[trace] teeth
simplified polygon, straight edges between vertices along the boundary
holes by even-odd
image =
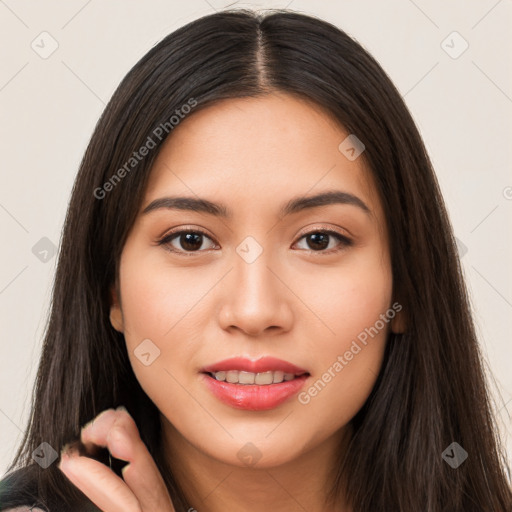
[[[230,383],[237,383],[238,381],[239,372],[237,371],[228,371],[226,374],[226,381]]]
[[[229,370],[231,371],[219,371],[212,374],[216,380],[245,385],[249,385],[253,384],[260,385],[268,385],[274,383],[280,383],[284,381],[289,381],[295,378],[295,374],[291,373],[285,373],[282,371],[270,371],[258,373],[255,373],[243,371]]]
[[[272,370],[267,372],[259,373],[256,374],[255,379],[255,384],[261,385],[265,385],[272,384],[273,382],[273,374]]]
[[[217,380],[224,381],[226,380],[226,372],[224,371],[218,371],[220,372],[216,372],[214,375]]]
[[[284,372],[280,371],[277,371],[273,372],[273,383],[279,383],[283,381],[284,376]]]
[[[244,371],[240,371],[238,375],[238,383],[241,384],[254,384],[255,382],[255,377],[256,377],[260,375],[260,374],[256,375],[253,373]]]

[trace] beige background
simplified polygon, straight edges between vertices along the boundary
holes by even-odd
[[[136,61],[167,34],[191,20],[229,6],[228,0],[148,1],[70,0],[66,2],[0,0],[0,134],[1,154],[0,221],[2,248],[0,255],[0,310],[1,326],[0,367],[0,471],[2,475],[21,437],[29,411],[29,398],[35,376],[57,258],[42,251],[58,244],[71,188],[81,158],[95,124],[116,86]],[[512,243],[511,239],[512,201],[512,67],[512,0],[416,1],[409,0],[357,1],[279,0],[266,2],[235,2],[239,7],[286,7],[320,16],[350,33],[377,58],[401,92],[418,125],[435,166],[461,249],[461,253],[496,405],[496,415],[512,460],[512,345],[509,338],[512,331]]]

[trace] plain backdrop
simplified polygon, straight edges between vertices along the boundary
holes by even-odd
[[[193,19],[227,7],[288,8],[322,17],[348,32],[380,62],[403,96],[419,128],[432,158],[458,242],[495,404],[495,414],[512,460],[512,345],[509,338],[512,331],[512,171],[512,0],[416,1],[409,0],[337,1],[290,0],[233,3],[226,0],[146,1],[96,0],[40,1],[0,0],[0,169],[0,223],[2,246],[0,257],[0,308],[1,330],[0,359],[0,474],[4,473],[25,428],[50,300],[56,261],[51,249],[58,247],[69,196],[79,164],[95,124],[116,86],[137,60],[166,35]]]

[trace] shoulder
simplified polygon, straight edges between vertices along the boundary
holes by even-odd
[[[101,512],[85,495],[77,496],[76,488],[66,481],[62,473],[58,472],[54,475],[58,479],[53,481],[54,486],[49,486],[44,478],[42,484],[40,480],[40,469],[38,465],[34,464],[11,471],[0,479],[0,511],[5,512]],[[75,492],[68,494],[64,491],[69,486],[73,487]],[[46,490],[46,499],[41,499],[41,490]],[[67,495],[66,501],[62,497],[62,491]],[[55,489],[56,485],[58,492],[48,490]]]
[[[37,484],[36,475],[32,467],[29,466],[17,469],[4,476],[0,481],[0,510],[21,512],[23,510],[30,510],[32,506],[33,512],[40,512],[34,509],[35,505],[39,505],[37,502]]]
[[[9,508],[2,511],[4,512],[46,512],[41,509],[36,507],[22,506],[21,507]]]

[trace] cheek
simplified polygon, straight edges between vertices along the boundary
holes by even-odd
[[[324,334],[313,336],[310,329],[309,353],[316,355],[312,359],[312,367],[315,372],[310,384],[299,398],[299,402],[304,405],[309,414],[324,418],[326,429],[349,422],[362,406],[373,388],[381,366],[393,311],[389,313],[391,305],[392,278],[388,262],[384,259],[379,259],[370,253],[366,256],[360,253],[358,259],[345,267],[334,269],[319,282],[317,276],[317,286],[321,284],[322,293],[310,295],[309,300],[316,302],[311,309],[318,311],[325,328],[321,328]],[[313,283],[314,276],[309,277]]]
[[[132,257],[129,263],[121,268],[122,296],[123,315],[125,327],[125,336],[129,344],[136,343],[138,339],[150,338],[160,345],[164,345],[166,339],[175,337],[178,331],[182,337],[187,334],[183,331],[188,324],[188,315],[199,306],[201,299],[214,283],[214,276],[205,274],[204,279],[191,273],[190,269],[180,269],[176,267],[169,267],[162,263],[156,264],[149,257],[146,261]],[[130,263],[137,261],[137,266]]]
[[[207,283],[203,283],[205,289],[198,289],[184,273],[175,268],[168,268],[164,265],[132,255],[123,262],[120,271],[124,328],[124,335],[130,362],[136,377],[142,388],[160,410],[165,410],[166,405],[172,402],[173,408],[181,411],[186,410],[190,397],[179,383],[186,381],[183,374],[185,366],[184,362],[189,361],[195,349],[195,342],[191,332],[186,331],[190,326],[189,319],[195,305],[207,289]]]
[[[392,278],[388,260],[378,258],[375,251],[368,251],[355,253],[349,257],[338,267],[320,269],[316,272],[304,273],[300,280],[301,284],[301,297],[311,310],[317,314],[318,322],[313,323],[321,330],[315,338],[315,349],[330,354],[337,351],[344,351],[357,336],[367,328],[371,327],[390,307],[392,288]]]
[[[185,408],[190,397],[179,384],[187,381],[196,374],[191,369],[196,354],[200,352],[204,339],[205,325],[212,317],[203,310],[208,304],[208,291],[212,289],[219,280],[215,272],[199,269],[181,268],[169,265],[161,255],[152,253],[147,256],[126,251],[126,258],[122,261],[120,272],[125,340],[132,368],[141,386],[154,402],[164,406],[171,401],[176,405],[180,404]],[[147,367],[140,355],[149,351],[152,359],[154,352],[158,356]]]

